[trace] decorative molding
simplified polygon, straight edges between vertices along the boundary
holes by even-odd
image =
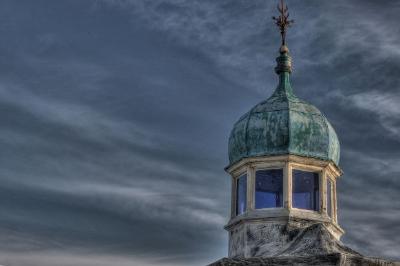
[[[275,163],[281,163],[288,162],[311,166],[326,168],[333,177],[337,178],[343,175],[343,171],[331,161],[322,160],[314,158],[306,157],[295,155],[280,155],[276,156],[263,156],[247,158],[242,159],[236,163],[224,169],[231,175],[236,175],[236,172],[243,168],[244,165],[252,164],[253,165],[264,165],[267,167],[272,166],[277,164]]]

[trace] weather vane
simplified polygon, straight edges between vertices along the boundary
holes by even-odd
[[[289,20],[288,6],[284,4],[284,0],[281,0],[280,2],[280,6],[278,3],[278,11],[280,12],[280,16],[278,17],[273,17],[273,20],[275,20],[277,26],[279,27],[282,39],[282,46],[285,46],[286,44],[286,32],[287,28],[291,26],[294,22],[294,20]]]

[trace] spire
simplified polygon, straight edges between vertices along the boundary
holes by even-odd
[[[287,45],[286,44],[286,34],[287,28],[291,26],[294,22],[294,20],[289,20],[288,6],[284,4],[284,0],[280,0],[280,5],[278,5],[278,11],[280,12],[280,16],[278,17],[273,17],[273,20],[275,20],[277,26],[279,27],[281,35],[282,45],[283,46]]]
[[[280,4],[278,6],[278,10],[280,13],[279,17],[272,17],[278,27],[280,31],[281,37],[281,46],[279,50],[280,56],[276,58],[277,64],[275,71],[279,76],[279,84],[274,94],[282,95],[283,94],[288,96],[293,94],[290,82],[290,74],[292,71],[291,57],[289,55],[289,50],[286,44],[286,35],[287,29],[295,22],[289,19],[288,5],[284,4],[284,0],[280,0]]]

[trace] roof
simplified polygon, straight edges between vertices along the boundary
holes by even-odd
[[[332,254],[321,255],[307,256],[296,256],[282,257],[260,258],[256,257],[252,258],[241,258],[231,259],[225,258],[218,261],[214,263],[208,266],[279,266],[306,265],[311,266],[322,266],[320,265],[329,266],[347,265],[358,266],[380,266],[384,265],[391,266],[400,266],[400,262],[394,262],[382,259],[365,257],[356,255],[348,255],[340,253],[336,253]]]
[[[360,266],[379,266],[383,265],[400,266],[400,262],[394,262],[382,259],[366,257],[359,253],[347,247],[341,242],[335,239],[329,232],[325,225],[321,223],[317,223],[308,227],[291,232],[291,236],[287,238],[289,246],[280,253],[276,255],[270,256],[260,253],[255,256],[247,258],[240,257],[228,258],[224,258],[216,262],[209,265],[210,266],[242,266],[246,265],[251,266],[305,265],[326,266],[349,265]],[[261,245],[257,248],[264,249]],[[265,253],[269,253],[267,248]]]
[[[229,140],[229,154],[230,166],[244,158],[269,155],[274,155],[291,154],[315,158],[332,161],[337,165],[339,164],[340,150],[340,144],[336,133],[326,117],[314,106],[300,99],[294,95],[289,78],[291,70],[291,60],[286,50],[277,60],[278,64],[277,71],[280,77],[279,85],[271,97],[255,106],[238,120],[235,124],[231,132]]]

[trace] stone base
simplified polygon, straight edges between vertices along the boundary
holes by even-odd
[[[395,262],[374,258],[368,258],[353,250],[347,247],[331,234],[330,230],[322,223],[318,223],[307,226],[284,226],[277,224],[266,224],[264,228],[250,228],[253,230],[245,230],[245,235],[249,240],[247,246],[238,245],[239,249],[235,249],[233,245],[230,248],[230,256],[212,264],[209,266],[233,266],[238,265],[261,266],[295,265],[304,266],[312,265],[327,266],[400,266],[400,262]]]
[[[344,246],[331,232],[329,224],[317,223],[314,221],[307,221],[302,219],[297,221],[293,220],[282,222],[273,222],[269,223],[263,222],[248,222],[232,227],[230,232],[229,247],[229,258],[273,257],[282,256],[304,256],[324,254],[342,253],[346,254],[359,255],[358,253]]]
[[[370,266],[400,266],[400,262],[393,262],[385,260],[360,256],[349,255],[337,253],[336,254],[332,254],[309,256],[285,256],[281,257],[259,258],[253,258],[239,259],[241,258],[233,259],[225,258],[218,261],[214,263],[209,265],[210,266],[254,266],[294,266],[292,265],[301,266]]]

